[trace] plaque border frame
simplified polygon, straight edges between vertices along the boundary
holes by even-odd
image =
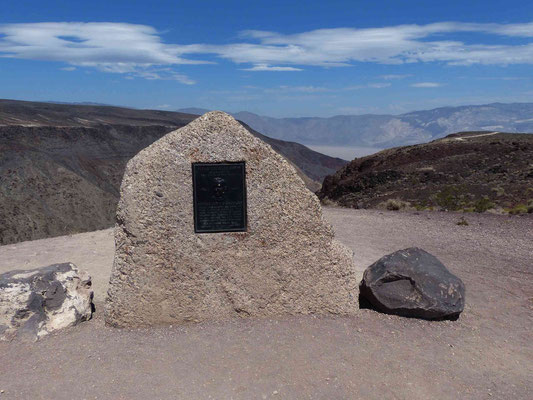
[[[248,230],[247,196],[246,183],[246,161],[233,161],[211,162],[195,162],[191,163],[192,174],[193,206],[194,228],[194,233],[214,233],[237,232],[247,232]],[[239,164],[243,166],[243,203],[244,225],[243,229],[216,229],[212,230],[198,229],[198,224],[196,190],[195,167],[198,166],[221,165],[234,165]]]

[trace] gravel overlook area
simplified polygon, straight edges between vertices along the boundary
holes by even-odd
[[[528,399],[533,385],[533,347],[531,336],[533,313],[532,251],[533,221],[531,215],[511,216],[433,212],[399,212],[324,208],[325,217],[333,224],[337,238],[353,250],[359,278],[366,267],[384,255],[402,248],[418,245],[436,256],[466,284],[466,306],[458,321],[431,322],[381,314],[364,308],[351,318],[301,316],[272,320],[267,319],[197,324],[154,329],[118,330],[103,325],[102,309],[114,251],[112,229],[0,246],[0,271],[32,268],[59,262],[71,261],[92,275],[95,294],[96,312],[93,320],[44,338],[36,343],[0,342],[0,399],[142,399],[146,398],[321,399],[327,398],[470,399]],[[456,225],[462,215],[469,225]]]

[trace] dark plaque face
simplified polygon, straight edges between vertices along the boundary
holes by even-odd
[[[194,218],[195,232],[199,233],[214,232],[220,232],[247,231],[247,215],[245,173],[245,162],[230,162],[226,163],[192,163],[194,206]]]

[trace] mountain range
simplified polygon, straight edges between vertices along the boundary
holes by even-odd
[[[266,135],[278,139],[294,141],[308,145],[353,146],[385,148],[426,142],[440,138],[452,133],[464,131],[498,131],[514,133],[533,132],[533,103],[491,103],[493,104],[438,108],[430,110],[416,111],[398,115],[340,115],[327,118],[315,117],[289,118],[274,118],[243,111],[231,114],[238,119]],[[207,109],[189,108],[178,111],[194,114],[203,114]]]

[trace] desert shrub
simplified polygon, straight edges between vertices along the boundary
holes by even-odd
[[[462,216],[461,217],[457,223],[456,221],[456,225],[463,226],[468,226],[469,224],[467,220]]]
[[[380,203],[377,208],[384,208],[391,211],[397,211],[403,209],[410,208],[411,204],[408,202],[398,199],[389,199]]]
[[[505,189],[499,186],[493,188],[490,190],[494,193],[499,197],[504,195],[505,193]]]
[[[485,196],[474,203],[474,211],[480,213],[485,212],[490,209],[494,207],[494,204],[490,201],[488,197]]]
[[[524,204],[519,204],[514,207],[507,210],[509,214],[513,215],[517,215],[521,214],[528,213],[528,206]]]
[[[447,186],[435,195],[434,194],[433,199],[437,205],[443,209],[451,211],[456,211],[462,208],[464,197],[464,189],[456,186]]]
[[[338,206],[338,203],[331,199],[327,197],[323,197],[325,198],[321,199],[321,204],[325,206],[331,206],[333,207]]]
[[[418,211],[431,210],[434,208],[431,201],[429,199],[425,199],[423,198],[418,201],[414,203],[411,203],[411,207],[412,207]]]
[[[492,214],[499,215],[503,215],[507,214],[507,212],[504,208],[499,206],[495,206],[495,207],[488,210],[487,212]]]

